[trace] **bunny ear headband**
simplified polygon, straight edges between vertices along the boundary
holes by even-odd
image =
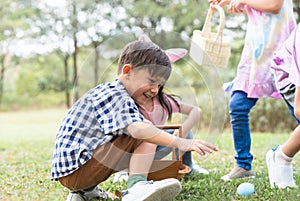
[[[187,54],[187,50],[183,48],[173,48],[165,50],[165,52],[169,58],[171,63],[173,63],[185,56]],[[145,34],[142,34],[139,38],[140,41],[143,41],[152,42],[150,38]]]

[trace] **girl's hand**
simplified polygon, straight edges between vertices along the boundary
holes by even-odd
[[[224,6],[230,4],[231,0],[209,0],[210,3],[214,5]]]
[[[174,129],[173,135],[179,137],[179,132],[177,128],[175,131]]]
[[[227,9],[229,13],[233,14],[234,13],[243,13],[244,11],[244,0],[231,0],[230,5],[229,3],[228,9]]]

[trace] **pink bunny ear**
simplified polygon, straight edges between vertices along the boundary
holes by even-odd
[[[142,41],[152,42],[150,38],[145,34],[141,34],[143,35],[140,35],[139,39],[137,40]]]
[[[167,49],[165,52],[169,58],[172,63],[173,63],[185,56],[187,54],[187,50],[182,48],[170,48],[172,49]]]
[[[172,49],[167,49],[165,52],[169,58],[172,63],[173,63],[180,59],[187,54],[187,50],[182,48],[170,48]],[[154,44],[151,40],[147,35],[143,33],[143,34],[140,35],[138,40],[143,41],[152,42]]]

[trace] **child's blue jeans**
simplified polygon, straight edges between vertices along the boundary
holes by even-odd
[[[252,168],[253,155],[250,153],[251,143],[251,139],[249,121],[249,113],[252,108],[256,103],[258,99],[256,98],[248,98],[246,93],[242,91],[234,91],[231,96],[229,104],[229,110],[232,132],[233,134],[234,146],[236,153],[235,157],[237,165],[247,170],[251,170]]]
[[[158,160],[159,160],[166,156],[170,153],[171,153],[172,149],[173,148],[161,146],[158,146],[156,150],[155,158],[153,159]],[[192,169],[193,169],[193,165],[194,163],[192,159],[192,154],[189,150],[188,152],[183,153],[182,158],[182,163],[188,166]],[[186,139],[193,139],[193,135],[192,131],[189,131]],[[174,130],[170,129],[171,130],[164,130],[167,132],[171,134],[173,134]]]

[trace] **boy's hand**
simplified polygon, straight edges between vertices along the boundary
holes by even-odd
[[[180,138],[179,146],[177,147],[181,150],[186,151],[195,151],[199,154],[203,156],[207,154],[209,154],[213,152],[214,151],[218,151],[218,149],[216,146],[209,143],[205,141],[201,140],[191,140]]]

